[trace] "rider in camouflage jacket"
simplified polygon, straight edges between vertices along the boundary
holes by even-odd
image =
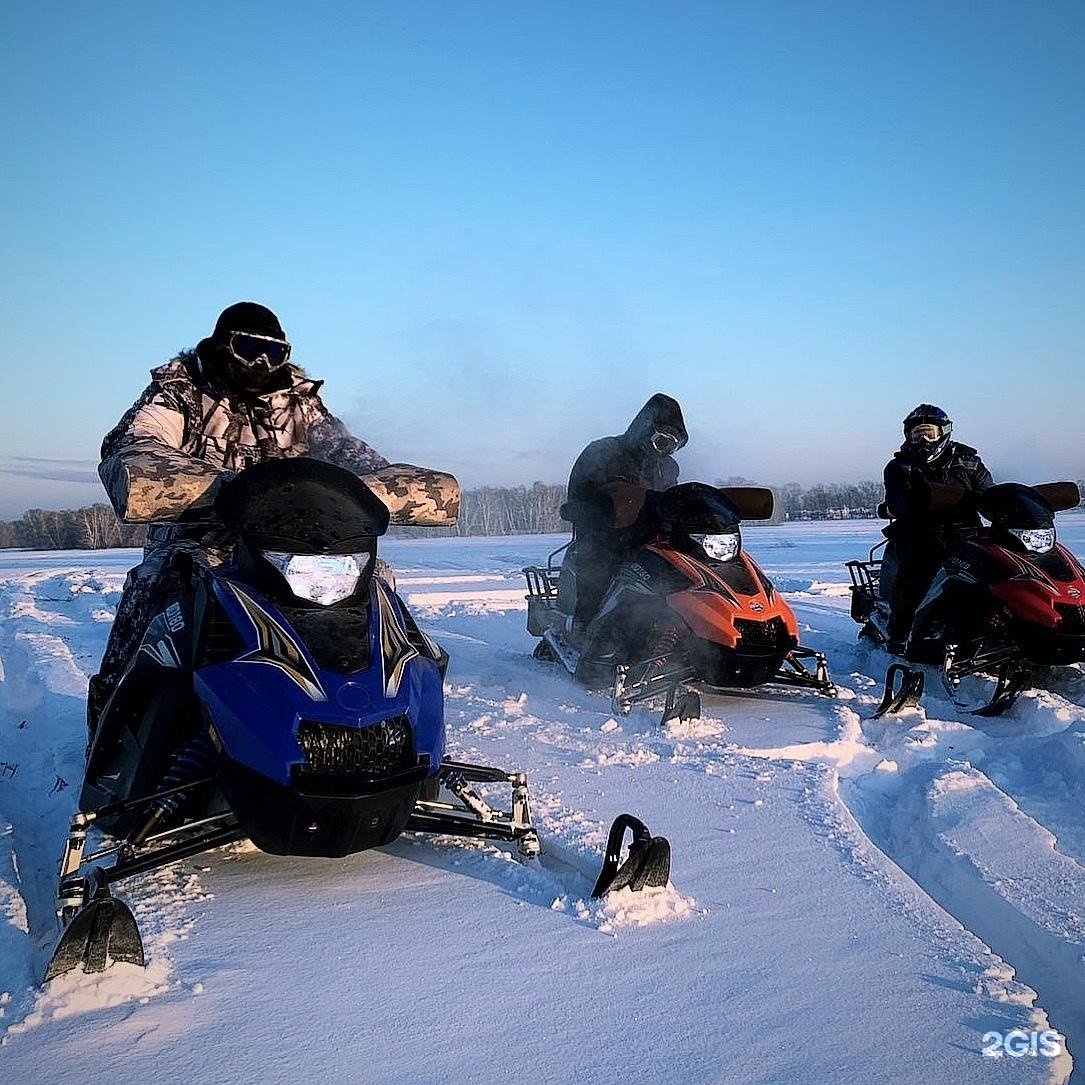
[[[104,440],[99,473],[119,517],[151,524],[143,563],[130,571],[98,675],[92,677],[87,714],[92,734],[100,710],[139,641],[154,608],[184,562],[215,563],[229,555],[233,542],[210,508],[222,483],[247,466],[269,459],[309,455],[366,475],[388,466],[388,461],[362,440],[350,434],[343,423],[329,412],[318,394],[321,384],[288,362],[290,348],[277,317],[263,306],[244,301],[222,311],[212,336],[152,372],[152,382]]]

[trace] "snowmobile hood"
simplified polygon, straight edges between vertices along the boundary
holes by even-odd
[[[647,401],[634,418],[625,432],[624,438],[628,444],[639,447],[646,445],[655,432],[665,432],[673,434],[678,440],[678,448],[683,447],[688,441],[688,434],[684,422],[680,406],[676,400],[669,396],[661,393],[656,393]]]

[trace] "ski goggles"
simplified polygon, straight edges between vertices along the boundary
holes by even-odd
[[[949,428],[933,423],[919,423],[911,428],[908,435],[909,441],[915,444],[928,443],[934,443],[949,433]]]
[[[289,342],[278,338],[243,332],[232,332],[228,341],[228,350],[239,362],[248,367],[262,365],[272,371],[279,369],[289,361],[291,349]]]
[[[680,446],[680,439],[672,433],[664,431],[658,431],[653,433],[650,442],[654,450],[661,455],[666,455],[675,452]]]

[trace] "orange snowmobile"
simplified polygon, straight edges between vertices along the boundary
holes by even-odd
[[[587,687],[611,691],[615,712],[627,714],[635,703],[664,695],[663,721],[696,718],[700,712],[700,689],[747,690],[769,684],[787,684],[834,695],[824,655],[800,645],[795,615],[752,557],[742,548],[741,518],[768,519],[773,509],[772,491],[755,487],[716,488],[702,483],[685,483],[650,495],[639,517],[645,542],[616,572],[594,617],[582,632],[572,622],[576,601],[576,524],[581,510],[567,503],[561,514],[575,525],[573,541],[551,554],[545,566],[524,568],[528,586],[528,632],[541,638],[533,653],[537,659],[557,661]]]

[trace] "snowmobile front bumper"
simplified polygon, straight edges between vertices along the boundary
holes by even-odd
[[[423,758],[419,764],[383,779],[378,787],[357,788],[349,776],[338,783],[323,781],[318,791],[282,785],[236,762],[227,761],[220,767],[218,781],[223,794],[237,818],[243,836],[248,837],[260,850],[270,854],[338,858],[390,843],[404,830],[429,770],[429,758]]]

